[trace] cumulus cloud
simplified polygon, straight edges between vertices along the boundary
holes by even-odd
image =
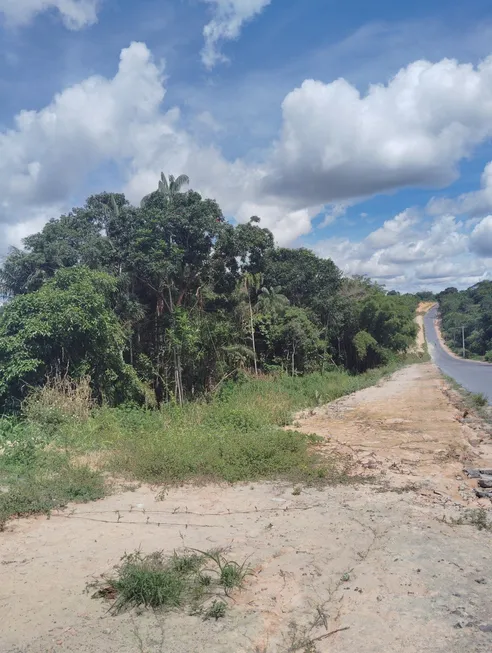
[[[108,160],[121,161],[134,156],[140,145],[140,139],[152,125],[164,95],[160,70],[154,63],[146,45],[134,43],[121,53],[118,71],[112,80],[94,76],[66,89],[55,97],[51,104],[39,111],[22,111],[15,118],[15,128],[0,134],[0,221],[15,221],[21,212],[35,205],[41,209],[67,200],[73,192],[80,188],[89,173]],[[164,115],[161,119],[161,130],[169,119]]]
[[[409,186],[442,187],[456,179],[458,161],[471,153],[474,147],[492,135],[492,58],[487,58],[476,67],[446,59],[436,63],[417,61],[404,68],[386,85],[372,85],[364,96],[343,78],[327,84],[320,81],[306,80],[301,87],[288,94],[283,103],[283,128],[272,159],[272,168],[264,184],[265,191],[278,195],[287,194],[301,202],[312,201],[323,203],[370,195]]]
[[[8,23],[14,25],[23,25],[27,24],[38,14],[50,10],[56,10],[60,15],[67,28],[74,30],[78,30],[97,22],[97,11],[99,0],[0,0],[0,14],[3,14]]]
[[[403,290],[414,290],[428,287],[432,289],[450,285],[466,286],[477,282],[490,275],[488,262],[479,260],[472,253],[470,243],[474,238],[467,233],[465,224],[450,215],[441,216],[429,222],[414,210],[406,210],[392,219],[360,241],[334,238],[318,243],[315,248],[320,255],[331,257],[347,274],[358,274],[367,275],[381,283]],[[489,255],[492,255],[492,238],[490,244]],[[490,224],[492,235],[492,217]]]
[[[489,215],[480,221],[473,230],[471,236],[471,246],[474,251],[481,256],[486,257],[490,257],[492,260],[492,215]]]
[[[263,225],[272,229],[279,237],[279,242],[286,243],[309,231],[311,220],[321,207],[296,209],[288,202],[270,202],[261,197],[258,191],[262,170],[239,160],[230,162],[213,146],[202,146],[180,126],[180,112],[177,108],[163,109],[162,103],[165,96],[162,70],[154,61],[148,48],[143,43],[133,43],[121,52],[118,70],[112,79],[94,76],[66,89],[55,97],[51,103],[40,111],[23,111],[15,117],[15,128],[0,133],[0,227],[0,249],[5,250],[9,244],[17,244],[20,238],[37,229],[49,216],[57,216],[84,187],[85,179],[110,161],[120,167],[125,191],[131,201],[138,203],[142,196],[155,189],[160,171],[175,174],[186,172],[192,179],[193,187],[208,196],[216,198],[227,216],[246,221],[253,213],[261,216]]]
[[[456,198],[433,198],[428,204],[427,209],[430,214],[434,215],[446,212],[454,212],[460,214],[467,214],[472,217],[483,216],[492,211],[492,162],[489,162],[485,167],[481,177],[481,186],[479,190],[462,194]]]
[[[155,62],[145,43],[133,43],[121,52],[118,69],[113,77],[92,76],[60,92],[46,107],[38,111],[22,111],[16,116],[13,129],[0,132],[0,251],[5,249],[83,197],[87,179],[109,164],[120,170],[120,187],[132,202],[138,203],[142,196],[155,189],[159,172],[190,175],[193,187],[204,195],[217,199],[226,216],[245,222],[254,213],[262,218],[262,225],[271,228],[280,244],[290,244],[310,232],[313,218],[322,214],[325,226],[356,202],[359,195],[391,190],[399,185],[441,183],[452,178],[456,162],[492,131],[492,58],[475,68],[446,61],[434,65],[419,61],[400,72],[387,86],[372,87],[364,98],[344,80],[325,85],[309,81],[284,101],[284,126],[279,140],[259,161],[229,160],[209,140],[220,127],[209,112],[196,116],[196,123],[204,126],[191,131],[184,128],[179,109],[165,105],[164,69]],[[451,215],[440,215],[431,223],[417,209],[407,209],[361,240],[329,239],[316,247],[321,254],[332,257],[347,273],[368,275],[392,284],[420,284],[423,279],[447,279],[451,272],[475,280],[490,267],[490,217],[474,224],[460,222]],[[206,129],[208,138],[200,138],[200,129]]]
[[[201,0],[212,6],[213,18],[205,27],[203,31],[205,42],[201,55],[202,61],[207,68],[211,69],[219,63],[228,60],[220,51],[220,44],[224,41],[237,39],[241,32],[242,27],[256,16],[261,13],[266,6],[270,4],[271,0]]]

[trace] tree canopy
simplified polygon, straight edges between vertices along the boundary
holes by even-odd
[[[444,335],[449,345],[454,349],[461,352],[462,344],[462,327],[464,327],[465,337],[465,348],[468,356],[483,358],[492,363],[492,281],[483,281],[465,290],[459,291],[453,287],[448,288],[436,296],[439,302],[442,321],[442,327]]]
[[[336,365],[358,372],[382,363],[394,354],[405,350],[415,338],[414,310],[417,299],[390,294],[366,278],[345,278],[331,259],[323,259],[307,249],[277,248],[273,236],[254,215],[246,224],[231,225],[224,218],[217,203],[185,188],[190,180],[184,175],[167,178],[162,174],[157,190],[144,198],[139,206],[132,206],[122,194],[102,193],[89,198],[85,205],[47,223],[42,231],[25,239],[23,249],[11,249],[0,272],[2,291],[12,297],[0,313],[0,404],[21,400],[27,388],[42,383],[47,374],[66,372],[72,376],[90,375],[95,396],[113,403],[138,400],[141,386],[151,386],[157,403],[174,399],[180,401],[210,390],[243,367],[257,373],[279,369],[292,375]]]

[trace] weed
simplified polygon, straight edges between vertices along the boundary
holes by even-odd
[[[21,418],[0,418],[0,524],[10,516],[42,512],[66,505],[67,501],[83,501],[101,497],[105,492],[101,472],[108,469],[124,481],[144,481],[167,484],[195,481],[225,481],[232,482],[282,478],[298,485],[347,483],[349,470],[342,459],[320,454],[320,438],[281,428],[291,422],[295,410],[325,403],[378,382],[382,377],[395,371],[404,362],[395,360],[387,366],[355,376],[343,371],[309,374],[299,378],[282,375],[246,379],[241,383],[224,383],[209,401],[198,401],[180,406],[168,404],[157,410],[131,407],[111,408],[94,406],[91,398],[89,378],[76,385],[67,378],[50,381],[25,401]],[[92,453],[91,465],[96,471],[76,465],[73,461]]]
[[[104,480],[100,474],[82,466],[76,466],[66,463],[61,465],[57,468],[37,466],[11,478],[7,482],[6,491],[0,493],[0,528],[4,525],[8,518],[39,513],[49,514],[51,510],[64,507],[70,502],[85,502],[98,499],[104,496],[106,492]]]
[[[452,518],[449,520],[443,519],[444,522],[450,525],[473,525],[479,530],[492,531],[492,521],[488,517],[488,511],[483,507],[481,508],[467,510],[463,515],[458,518]]]
[[[297,496],[299,496],[301,494],[301,490],[302,491],[300,486],[296,486],[293,488],[292,495]]]
[[[215,572],[218,577],[218,584],[222,586],[227,596],[233,589],[241,589],[247,576],[252,575],[254,571],[246,565],[247,559],[241,565],[235,561],[230,560],[225,557],[223,549],[214,549],[207,552],[196,550],[196,552],[215,564],[215,568],[207,571]]]
[[[226,617],[225,616],[227,608],[227,604],[223,601],[214,600],[210,607],[206,611],[204,615],[204,619],[213,619],[217,620],[220,618]]]
[[[223,557],[222,551],[198,552],[194,551],[166,556],[160,551],[145,555],[138,549],[135,553],[125,554],[117,566],[114,574],[88,586],[97,591],[93,594],[93,598],[103,598],[112,600],[110,611],[115,614],[127,609],[143,607],[148,608],[169,610],[191,605],[195,614],[201,613],[200,605],[206,597],[221,591],[228,597],[230,590],[241,588],[245,578],[251,571],[242,565]],[[224,616],[226,605],[223,601],[215,599],[205,613],[206,618],[218,618]],[[204,569],[205,565],[211,562],[215,564],[212,569]]]
[[[487,399],[483,393],[473,393],[470,398],[472,402],[475,407],[480,408],[484,407],[488,404],[488,400]]]

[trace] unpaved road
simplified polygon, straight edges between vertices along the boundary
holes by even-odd
[[[141,488],[54,515],[51,519],[42,518],[14,521],[0,537],[0,652],[5,653],[117,653],[284,653],[294,650],[325,653],[490,653],[492,649],[492,559],[491,534],[471,526],[450,526],[441,519],[460,515],[463,508],[480,506],[461,470],[464,462],[479,466],[492,465],[491,439],[476,420],[467,425],[457,420],[457,410],[443,392],[442,380],[432,363],[409,367],[379,385],[300,416],[298,428],[325,436],[320,451],[350,453],[359,472],[374,474],[374,480],[363,484],[302,490],[301,495],[293,495],[291,486],[264,483],[231,487],[175,488],[158,500],[158,489]],[[156,615],[130,613],[109,617],[106,605],[84,593],[86,582],[110,569],[125,551],[162,549],[170,553],[184,545],[201,549],[230,545],[232,558],[241,561],[248,556],[256,570],[244,591],[234,597],[227,618],[214,623],[183,614]],[[303,637],[314,639],[341,628],[347,629],[315,642],[314,647],[301,646]],[[490,510],[490,501],[481,504]]]

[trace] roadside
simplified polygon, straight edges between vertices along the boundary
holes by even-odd
[[[424,317],[427,343],[432,360],[444,374],[454,379],[457,383],[468,391],[476,395],[482,395],[492,405],[492,365],[483,362],[466,359],[453,355],[442,345],[442,338],[436,324],[436,308],[432,308]]]
[[[418,329],[415,347],[418,353],[427,353],[425,334],[424,319],[425,314],[435,305],[435,302],[420,302],[417,308],[417,314],[416,312],[415,322],[417,323]]]
[[[441,319],[435,319],[434,324],[438,340],[445,352],[454,358],[463,361],[463,357],[454,352],[447,344],[443,336],[441,328]],[[467,358],[466,361],[482,365],[491,365],[483,360],[478,360],[471,358]]]
[[[354,471],[371,478],[365,482],[317,489],[278,483],[174,487],[164,494],[148,485],[54,515],[12,522],[1,537],[2,575],[0,602],[3,618],[0,636],[0,649],[9,653],[47,653],[53,651],[93,653],[225,653],[350,652],[433,653],[490,652],[492,645],[488,575],[492,565],[489,531],[476,528],[489,524],[491,502],[474,497],[474,481],[464,477],[463,465],[492,466],[491,438],[481,421],[467,421],[451,402],[445,384],[432,363],[407,367],[373,387],[300,415],[297,430],[322,437],[315,447],[320,456],[347,455],[354,461]],[[235,560],[247,560],[256,573],[248,578],[245,590],[232,596],[226,618],[211,622],[177,611],[165,615],[129,612],[113,617],[107,613],[107,605],[83,593],[87,582],[109,571],[125,552],[163,550],[167,553],[184,548],[229,547]],[[477,525],[452,525],[450,520],[462,518]]]

